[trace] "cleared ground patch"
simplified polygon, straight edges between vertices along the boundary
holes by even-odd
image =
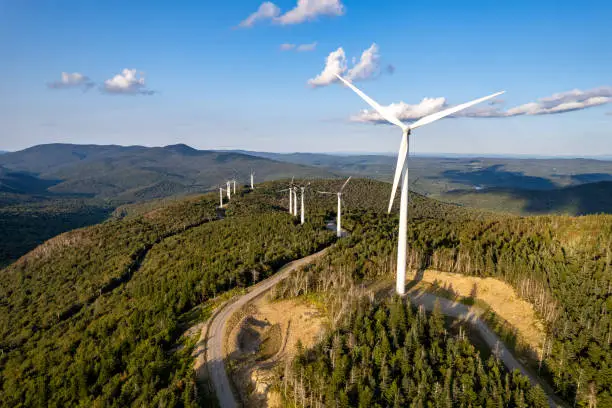
[[[525,344],[539,356],[541,352],[542,344],[545,334],[544,325],[537,315],[532,305],[519,297],[515,290],[508,284],[498,279],[474,277],[432,270],[427,270],[421,275],[413,274],[412,279],[417,280],[411,290],[425,289],[458,300],[468,301],[472,300],[476,302],[481,301],[487,304],[494,313],[515,329],[519,342]]]
[[[247,406],[258,407],[265,406],[272,407],[279,406],[280,399],[269,389],[277,369],[293,358],[296,353],[296,346],[299,340],[303,347],[310,347],[315,344],[324,326],[325,319],[317,308],[302,300],[286,300],[270,302],[266,295],[255,300],[248,308],[248,312],[228,335],[226,351],[231,360],[232,378]]]

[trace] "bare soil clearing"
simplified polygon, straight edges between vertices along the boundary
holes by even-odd
[[[230,357],[236,364],[235,369],[232,376],[235,384],[239,384],[240,393],[247,406],[258,407],[262,406],[275,407],[279,406],[280,398],[269,390],[276,370],[294,357],[296,353],[296,345],[299,339],[304,347],[309,347],[314,345],[323,329],[325,320],[317,308],[301,300],[286,300],[270,302],[267,296],[259,298],[253,302],[252,312],[246,315],[228,336],[228,349],[233,350]]]
[[[541,351],[542,341],[545,332],[543,323],[538,317],[532,305],[518,296],[516,292],[509,284],[494,278],[482,278],[431,270],[426,270],[420,277],[415,274],[412,278],[419,282],[412,290],[423,288],[422,282],[430,284],[435,288],[437,287],[455,296],[456,299],[465,298],[471,298],[482,301],[489,305],[494,312],[517,330],[519,339],[526,344],[539,355]]]

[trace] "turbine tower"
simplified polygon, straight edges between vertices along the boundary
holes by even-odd
[[[250,182],[251,190],[254,190],[254,176],[256,174],[252,171],[251,170],[250,177]]]
[[[279,192],[289,191],[289,213],[292,215],[296,215],[294,214],[293,197],[293,185],[294,177],[292,177],[289,187],[286,189],[280,190]]]
[[[337,231],[337,237],[340,238],[341,236],[341,208],[342,196],[342,192],[350,180],[352,176],[350,176],[345,182],[342,186],[340,190],[336,193],[330,192],[319,191],[319,193],[324,194],[336,194],[337,196],[337,223],[336,227]]]
[[[300,212],[301,222],[302,226],[305,222],[305,212],[304,197],[305,189],[311,184],[310,182],[304,186],[300,186],[301,192],[301,210]]]
[[[409,125],[404,124],[392,113],[388,109],[381,106],[375,101],[369,97],[351,83],[339,75],[335,74],[337,78],[350,88],[376,111],[387,121],[399,127],[402,131],[402,137],[398,155],[392,190],[389,203],[388,212],[390,213],[394,200],[397,188],[401,178],[402,183],[400,201],[400,219],[398,243],[396,287],[397,294],[404,295],[405,291],[406,257],[407,233],[408,189],[408,168],[409,138],[411,131],[419,127],[423,126],[500,95],[506,91],[500,92],[440,111],[424,117]]]
[[[234,179],[232,180],[233,184],[233,194],[236,194],[236,180]]]
[[[298,215],[298,211],[297,192],[297,186],[294,186],[293,189],[293,205],[294,203],[293,215],[296,216]]]
[[[231,185],[230,181],[227,181],[226,191],[228,200],[232,199],[231,198],[231,188],[230,183]]]
[[[223,206],[223,188],[221,187],[219,187],[219,191],[220,205],[219,207],[222,208]]]

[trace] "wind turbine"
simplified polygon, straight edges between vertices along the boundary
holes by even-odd
[[[293,185],[294,177],[292,177],[289,187],[289,188],[281,190],[278,191],[281,192],[288,191],[289,193],[289,213],[292,215],[296,215],[294,214],[293,197]]]
[[[298,211],[297,192],[297,186],[294,186],[293,189],[293,205],[294,203],[293,215],[296,216],[298,215]]]
[[[352,176],[350,176],[345,182],[342,186],[339,191],[335,193],[331,192],[327,192],[319,191],[320,194],[337,194],[337,201],[338,199],[337,206],[337,237],[340,238],[341,236],[341,208],[342,192],[350,180]]]
[[[226,191],[228,199],[229,201],[231,198],[231,190],[230,181],[227,181],[226,184],[227,184],[226,187]]]
[[[223,188],[221,187],[219,187],[219,191],[220,205],[219,207],[222,208],[223,206]]]
[[[504,93],[505,91],[500,92],[440,111],[424,117],[409,125],[404,124],[392,113],[365,94],[351,83],[339,75],[335,74],[337,78],[350,88],[375,110],[379,113],[382,118],[402,129],[402,137],[399,149],[398,156],[388,210],[390,214],[398,185],[401,177],[402,184],[400,202],[400,220],[398,242],[396,289],[398,294],[403,295],[405,290],[406,256],[407,234],[408,188],[408,165],[407,161],[409,150],[409,138],[411,131],[417,128],[431,123],[477,104],[493,98]]]
[[[251,170],[250,177],[250,182],[251,190],[254,190],[254,176],[256,174],[252,171]]]
[[[233,183],[233,194],[236,194],[236,180],[235,178],[231,180]]]
[[[311,184],[310,182],[304,186],[300,186],[301,192],[301,210],[300,214],[301,218],[301,224],[303,225],[305,222],[305,214],[304,197],[305,189]]]

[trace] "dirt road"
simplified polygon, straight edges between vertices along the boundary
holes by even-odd
[[[224,307],[220,312],[213,317],[208,330],[208,335],[206,355],[206,362],[211,381],[214,387],[219,404],[223,408],[230,408],[237,407],[238,404],[232,391],[229,379],[225,368],[223,350],[224,336],[226,323],[230,317],[242,307],[260,295],[264,293],[282,280],[287,277],[289,273],[299,267],[310,263],[317,258],[321,256],[326,252],[327,248],[304,258],[289,263],[282,267],[276,274],[252,287],[249,293]]]
[[[432,311],[435,303],[438,300],[442,314],[459,319],[468,321],[476,328],[487,345],[498,357],[502,361],[509,371],[518,370],[530,380],[533,385],[539,384],[545,391],[549,397],[549,403],[551,407],[564,407],[561,403],[551,397],[551,392],[550,387],[540,381],[524,368],[522,364],[514,357],[510,351],[494,332],[471,310],[469,306],[443,298],[437,296],[426,292],[409,292],[408,297],[415,306],[422,306],[428,311]]]

